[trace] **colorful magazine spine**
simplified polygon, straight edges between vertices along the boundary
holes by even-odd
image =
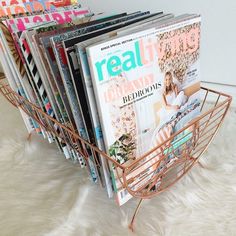
[[[67,116],[66,118],[64,115],[64,119],[68,119],[74,130],[76,130],[76,127],[72,112],[66,93],[60,74],[57,64],[55,56],[53,52],[53,50],[50,43],[50,36],[47,37],[43,37],[39,39],[41,47],[42,47],[42,51],[49,67],[50,69],[50,74],[51,74],[53,78],[52,79],[56,84],[56,86],[60,95],[61,99],[63,103],[63,107],[61,107],[62,110],[65,109]]]
[[[51,89],[56,101],[56,103],[60,111],[61,115],[62,122],[67,125],[69,120],[61,97],[56,84],[53,78],[53,76],[50,72],[50,66],[49,66],[45,57],[39,41],[36,38],[34,34],[32,37],[33,44],[35,49],[36,52],[37,50],[38,59],[40,60],[42,68],[43,74],[41,75],[45,77],[46,79],[47,77],[48,82],[50,85]]]

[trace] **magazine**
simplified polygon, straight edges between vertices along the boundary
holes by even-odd
[[[183,117],[171,128],[169,124],[174,117],[188,110],[188,106],[192,106],[189,112],[185,113],[184,120],[181,125],[185,125],[189,121],[199,114],[199,92],[200,87],[199,76],[200,18],[194,15],[192,19],[186,20],[163,27],[159,27],[136,33],[88,47],[87,52],[95,95],[96,99],[107,153],[115,159],[116,161],[125,166],[154,148],[158,141],[160,129],[165,125],[169,128],[168,138],[183,119]],[[120,174],[113,171],[113,183],[117,193],[117,199],[120,206],[125,203],[132,197],[123,188],[118,179]],[[152,177],[147,173],[142,173],[143,170],[139,169],[140,174],[139,178],[133,180],[133,191],[143,186]],[[147,165],[151,165],[149,172],[157,171],[153,162],[158,161],[158,156]],[[133,176],[129,176],[130,180]]]
[[[51,30],[55,29],[55,26],[51,26],[45,28],[45,27],[34,30],[36,31],[31,31],[29,32],[31,37],[32,45],[34,49],[35,50],[33,50],[36,55],[34,57],[36,62],[38,62],[37,66],[39,69],[40,75],[44,82],[48,83],[50,85],[46,85],[45,88],[51,88],[51,96],[53,96],[55,100],[54,103],[56,103],[58,107],[59,111],[58,115],[55,111],[56,118],[57,116],[61,117],[57,120],[59,121],[66,126],[71,128],[71,126],[69,122],[68,121],[68,117],[59,93],[58,92],[56,85],[53,79],[52,80],[52,75],[50,74],[50,70],[47,64],[46,60],[43,56],[43,52],[42,52],[40,47],[37,47],[40,45],[36,42],[35,44],[35,34],[41,32],[46,32],[47,30]],[[82,167],[86,166],[85,165],[83,158],[79,157],[79,162],[81,166]],[[70,139],[65,133],[64,136],[66,140]],[[68,147],[69,151],[72,148]]]
[[[33,30],[28,31],[28,30],[23,32],[20,38],[19,43],[23,42],[22,47],[24,46],[24,49],[29,48],[28,51],[29,51],[31,56],[32,56],[32,60],[31,62],[27,61],[28,66],[31,70],[31,76],[36,78],[37,79],[37,83],[42,83],[43,86],[48,96],[48,98],[57,119],[59,121],[63,123],[62,116],[58,107],[50,85],[45,74],[43,68],[42,70],[42,65],[41,61],[37,60],[39,59],[37,52],[34,47],[32,39],[33,34],[37,32]]]
[[[27,59],[31,60],[28,65],[21,62],[29,62],[28,60],[24,60],[23,56],[20,52],[19,47],[15,48],[14,44],[17,41],[12,38],[8,30],[6,30],[8,34],[3,34],[3,37],[7,53],[8,62],[11,67],[11,69],[15,74],[13,81],[16,81],[16,87],[17,91],[23,96],[27,98],[36,105],[40,105],[42,110],[44,110],[44,104],[40,100],[37,92],[38,92],[37,86],[33,80],[29,81],[29,79],[31,76],[31,72],[35,72],[35,67],[29,67],[32,66],[31,55],[27,55]],[[54,142],[54,137],[49,133],[44,133],[48,138],[49,142]],[[26,23],[23,27],[30,26],[29,22],[30,16],[29,18],[23,17]],[[72,13],[79,15],[81,15],[76,13],[81,12],[81,8],[78,12],[76,7],[74,7]],[[61,21],[59,15],[52,14],[51,16]],[[45,105],[47,111],[52,111],[49,106]],[[36,123],[34,124],[36,132],[38,128]],[[55,139],[56,143],[60,146],[60,145],[57,139]],[[50,15],[47,15],[46,19],[50,18]],[[65,20],[69,20],[68,14]],[[45,15],[40,15],[40,20],[43,16]],[[38,77],[37,73],[33,76]],[[17,39],[17,37],[14,33],[15,39]],[[33,20],[38,16],[34,16]],[[19,25],[14,29],[18,29]],[[41,134],[44,134],[43,129]],[[31,118],[29,118],[29,123],[31,120]],[[71,13],[68,10],[67,13]],[[6,27],[4,25],[4,31]],[[37,83],[40,83],[39,79]],[[32,120],[32,124],[35,123]],[[8,40],[11,38],[11,41]],[[41,93],[42,96],[44,93]],[[20,18],[17,19],[20,20]],[[42,89],[40,91],[42,92]],[[29,125],[26,126],[29,127]]]
[[[99,142],[103,142],[102,139],[100,130],[102,130],[98,127],[94,128],[89,115],[89,108],[84,98],[85,98],[85,94],[81,83],[76,77],[77,85],[76,90],[75,90],[77,97],[79,103],[81,107],[82,113],[86,126],[88,130],[90,139],[98,145]],[[73,52],[74,53],[73,60],[70,56],[70,60],[67,56],[67,60],[71,75],[69,74],[69,70],[65,68],[68,65],[63,65],[64,73],[67,73],[67,76],[74,78],[78,75],[78,69],[73,66],[77,63],[76,54],[75,56],[73,45],[77,42],[79,42],[75,40],[78,38],[74,38],[66,40],[65,44],[68,48],[67,47],[67,52],[68,54],[68,50],[72,52],[70,54],[71,56]],[[107,165],[102,158],[101,162],[103,167],[102,176],[107,188],[109,198],[110,197],[112,197],[113,193],[111,186],[109,174],[107,167]],[[100,22],[104,22],[109,20],[113,20],[119,18],[119,15],[117,15],[110,17],[102,18],[102,20],[97,20],[93,22],[95,23]],[[129,17],[132,15],[134,16],[136,14],[130,14]],[[76,80],[72,79],[73,83]],[[78,98],[78,94],[80,95]]]
[[[79,9],[78,9],[67,11],[53,12],[48,14],[36,15],[11,19],[8,19],[4,22],[8,27],[11,32],[18,31],[23,31],[27,29],[27,25],[34,26],[37,22],[41,22],[56,21],[60,24],[64,24],[68,22],[71,22],[74,17],[84,16],[85,15],[90,13],[90,11],[86,8],[81,8]]]

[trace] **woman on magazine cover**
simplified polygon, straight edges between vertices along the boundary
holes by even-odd
[[[179,91],[177,86],[173,81],[173,77],[170,71],[169,71],[165,73],[163,90],[162,99],[163,103],[163,107],[161,117],[161,123],[163,124],[169,121],[177,112],[180,108],[182,106],[187,102],[187,97],[184,93],[184,91]]]

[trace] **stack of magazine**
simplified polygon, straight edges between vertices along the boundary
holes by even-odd
[[[79,134],[84,139],[95,145],[122,165],[127,165],[162,143],[194,118],[200,113],[199,104],[200,77],[199,71],[200,35],[201,18],[197,14],[185,14],[178,16],[161,12],[153,13],[143,11],[131,13],[107,14],[93,14],[89,8],[84,8],[74,1],[49,1],[5,0],[0,3],[1,10],[0,45],[0,60],[9,83],[13,90],[39,107],[46,113]],[[125,203],[132,197],[122,186],[118,178],[119,173],[114,171],[114,167],[103,158],[100,159],[100,168],[95,163],[91,153],[88,163],[88,172],[93,182],[101,182],[105,188],[109,197],[115,197],[120,206]],[[45,130],[30,117],[21,111],[22,117],[29,132],[34,131],[41,135],[51,143],[56,143],[67,159],[72,159],[83,168],[86,166],[84,159],[72,148]],[[161,168],[153,165],[154,169]]]

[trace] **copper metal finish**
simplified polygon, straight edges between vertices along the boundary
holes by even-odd
[[[137,158],[130,164],[123,166],[109,156],[103,151],[98,149],[94,144],[88,142],[82,138],[74,131],[68,127],[60,123],[42,111],[36,106],[19,95],[15,92],[6,84],[0,81],[0,91],[10,103],[16,107],[20,108],[27,114],[40,124],[47,132],[57,137],[63,142],[67,144],[70,148],[75,150],[87,160],[88,158],[88,149],[98,157],[104,158],[111,163],[117,174],[123,187],[134,197],[141,199],[135,212],[129,228],[133,229],[133,223],[141,203],[143,199],[151,198],[166,190],[174,184],[190,170],[198,161],[208,147],[215,136],[222,123],[229,108],[232,99],[229,95],[206,88],[201,88],[201,93],[203,93],[203,100],[201,106],[201,115],[199,116],[173,135],[160,145],[151,150],[143,156]],[[97,159],[95,165],[100,165]],[[61,132],[58,132],[58,127]]]

